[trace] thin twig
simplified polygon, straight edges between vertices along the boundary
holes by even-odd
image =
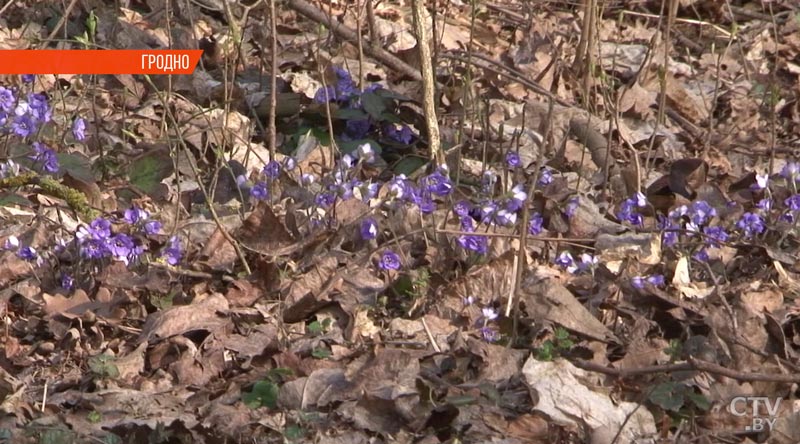
[[[625,378],[642,375],[688,371],[701,371],[726,377],[742,382],[754,382],[758,381],[773,382],[800,383],[800,374],[773,374],[754,372],[744,372],[723,367],[717,364],[695,358],[689,357],[686,362],[649,366],[627,369],[618,369],[585,360],[575,360],[570,362],[577,367],[586,370],[618,377]]]

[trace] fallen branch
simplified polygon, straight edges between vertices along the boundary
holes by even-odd
[[[701,371],[730,378],[742,382],[752,382],[759,381],[789,383],[800,383],[800,374],[774,374],[751,372],[743,372],[731,369],[706,361],[690,357],[685,362],[650,366],[628,369],[617,369],[584,360],[571,361],[576,367],[593,372],[601,373],[622,378],[628,378],[633,376],[660,373],[668,373],[682,371]]]
[[[304,0],[289,0],[287,4],[290,8],[296,11],[306,17],[322,25],[329,27],[334,34],[343,39],[356,44],[361,40],[361,36],[346,26],[336,21],[330,20],[324,12]],[[366,54],[379,61],[388,67],[415,80],[422,81],[422,76],[420,72],[389,52],[379,47],[372,45],[364,45],[362,41],[363,50]]]

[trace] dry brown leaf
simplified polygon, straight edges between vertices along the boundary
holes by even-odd
[[[178,335],[197,330],[219,331],[229,326],[231,321],[222,314],[229,310],[229,303],[221,294],[213,293],[195,301],[189,305],[173,307],[163,311],[153,313],[148,316],[139,338],[139,343],[144,342],[152,343]]]

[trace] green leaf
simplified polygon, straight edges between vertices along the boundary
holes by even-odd
[[[317,359],[325,359],[330,357],[332,353],[329,349],[320,347],[319,347],[312,349],[312,356]]]
[[[296,440],[304,437],[306,433],[302,427],[295,425],[291,425],[286,427],[284,431],[284,437],[289,440]]]
[[[92,411],[87,414],[87,420],[92,423],[99,423],[102,419],[102,414],[99,412],[95,410]]]
[[[95,176],[92,170],[92,161],[87,157],[78,153],[57,153],[57,157],[60,165],[59,174],[68,173],[75,178],[88,183],[94,183],[96,180]]]
[[[103,439],[102,437],[102,442],[106,444],[122,444],[123,442],[122,438],[115,434],[111,433],[112,434],[106,435]]]
[[[289,368],[278,367],[270,370],[266,378],[273,381],[282,381],[291,376],[295,373]]]
[[[684,405],[686,389],[684,385],[674,382],[667,382],[657,385],[652,391],[649,397],[650,401],[666,410],[677,411]]]
[[[0,207],[9,206],[20,206],[24,208],[33,206],[31,201],[15,193],[0,192]]]
[[[361,99],[362,104],[365,111],[376,120],[381,121],[383,112],[385,111],[387,107],[385,101],[385,99],[372,92],[362,94]]]
[[[392,168],[395,174],[404,174],[409,177],[414,172],[428,164],[428,160],[422,157],[408,156],[398,161]]]
[[[688,397],[696,407],[704,411],[708,411],[711,407],[711,402],[703,395],[699,393],[696,393],[690,390],[686,395],[687,399]]]
[[[454,406],[464,406],[476,403],[479,400],[476,397],[467,395],[463,395],[459,396],[450,396],[445,398],[445,402]]]
[[[361,110],[357,109],[349,108],[339,109],[334,113],[332,117],[334,118],[346,120],[364,120],[368,118],[368,114]]]
[[[394,92],[390,90],[381,88],[375,91],[374,90],[374,94],[384,98],[389,99],[408,102],[412,101],[410,98]]]
[[[277,400],[279,388],[275,383],[268,381],[258,381],[253,387],[252,391],[249,393],[245,393],[242,397],[243,402],[249,407],[255,409],[264,406],[271,408],[275,408],[277,404]]]
[[[88,363],[90,370],[101,378],[111,378],[111,379],[119,377],[119,371],[114,362],[116,358],[107,354],[102,354],[89,358]]]
[[[171,175],[174,170],[173,163],[168,151],[156,149],[147,153],[132,162],[129,167],[129,179],[131,183],[148,195],[155,195],[159,188],[160,182]]]

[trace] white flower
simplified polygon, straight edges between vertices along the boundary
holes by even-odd
[[[768,183],[769,179],[769,175],[767,174],[756,174],[755,179],[756,177],[756,187],[759,189],[763,189],[767,188]]]
[[[489,321],[491,321],[497,319],[498,315],[496,311],[490,307],[486,307],[482,308],[482,314],[485,319]]]
[[[364,143],[366,144],[359,145],[357,149],[358,157],[363,161],[367,163],[372,163],[375,159],[375,152],[369,143]]]
[[[7,250],[16,250],[20,245],[19,239],[16,236],[12,235],[7,238],[3,247]]]

